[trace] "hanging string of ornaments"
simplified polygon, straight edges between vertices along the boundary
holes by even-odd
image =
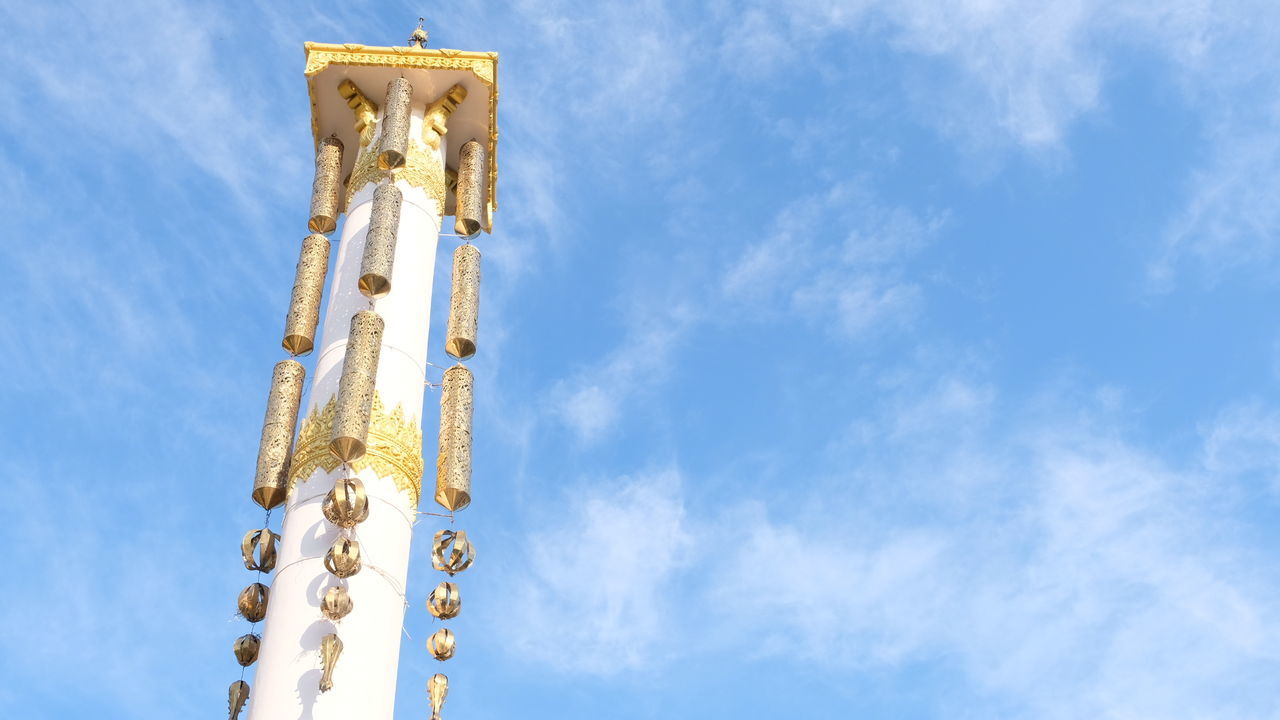
[[[320,506],[336,537],[321,561],[332,580],[324,590],[318,609],[330,628],[319,643],[319,693],[333,689],[334,673],[343,651],[341,623],[355,608],[348,581],[364,568],[358,529],[370,514],[369,495],[351,465],[366,454],[384,326],[375,303],[390,294],[403,195],[396,185],[396,174],[408,164],[413,87],[404,76],[390,80],[379,127],[375,107],[362,96],[348,100],[364,126],[358,128],[367,143],[378,131],[377,167],[386,174],[374,191],[358,278],[358,289],[368,300],[368,308],[353,313],[341,369],[328,448],[342,471]],[[267,615],[271,591],[263,576],[276,570],[278,534],[270,529],[270,515],[288,496],[290,467],[306,372],[296,358],[313,352],[330,253],[329,236],[338,226],[344,145],[335,135],[318,143],[308,228],[311,234],[303,238],[281,345],[292,357],[276,363],[272,375],[251,497],[267,513],[262,528],[248,531],[240,543],[244,566],[258,576],[237,597],[238,614],[250,623],[249,631],[235,640],[232,650],[242,672],[228,689],[229,719],[238,720],[251,695],[245,671],[257,661],[262,639],[254,630]],[[476,354],[481,254],[472,242],[483,228],[487,172],[485,147],[473,138],[461,146],[455,187],[455,235],[465,241],[453,253],[451,294],[444,349],[457,363],[445,370],[441,384],[440,417],[435,500],[448,514],[426,513],[453,520],[471,501],[474,377],[464,363]],[[465,531],[451,528],[436,531],[431,547],[432,568],[448,575],[427,596],[427,609],[436,620],[447,621],[459,616],[462,598],[454,576],[470,568],[477,554]],[[465,89],[457,85],[427,108],[423,139],[438,150],[449,111],[465,98]],[[440,627],[426,640],[427,649],[438,662],[452,659],[457,648],[454,631]],[[432,720],[438,720],[450,686],[448,676],[436,672],[427,683]],[[410,43],[423,47],[427,36],[420,23]]]

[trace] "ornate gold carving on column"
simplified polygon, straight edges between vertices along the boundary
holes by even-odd
[[[309,223],[309,228],[314,232],[325,234],[332,233],[336,228],[340,193],[343,144],[336,136],[330,136],[320,142],[317,154]]]
[[[374,193],[370,221],[366,234],[358,282],[358,287],[363,295],[376,299],[383,297],[390,293],[398,228],[401,214],[402,192],[392,184],[384,184],[377,187]]]
[[[485,155],[483,146],[475,140],[470,140],[464,144],[460,150],[460,161],[455,196],[455,233],[466,238],[472,238],[479,234],[483,226],[484,216],[484,205],[483,201],[485,166]]]
[[[295,277],[282,345],[289,352],[296,357],[312,352],[329,258],[330,242],[324,235],[317,233],[304,238]]]
[[[293,360],[284,360],[275,365],[261,437],[255,480],[252,497],[263,508],[269,510],[281,504],[287,496],[286,490],[291,448],[306,371],[301,364]]]
[[[479,301],[479,289],[481,278],[481,253],[473,244],[463,244],[454,251],[453,260],[450,308],[446,331],[445,350],[451,356],[460,360],[470,359],[476,353]]]
[[[421,453],[422,433],[416,418],[406,416],[402,407],[398,405],[389,413],[376,391],[372,403],[365,455],[349,462],[349,467],[358,472],[371,467],[380,477],[392,477],[398,489],[409,493],[412,506],[416,507],[419,502],[424,465]],[[329,452],[328,445],[336,412],[336,397],[331,397],[324,406],[313,408],[309,416],[302,422],[289,478],[289,492],[293,490],[299,480],[306,481],[319,467],[331,472],[342,463]]]
[[[436,486],[435,500],[449,511],[461,510],[470,503],[473,388],[473,375],[464,365],[454,365],[443,374]]]
[[[424,115],[422,138],[426,145],[433,150],[439,150],[441,140],[447,131],[447,122],[449,117],[458,106],[467,96],[466,88],[460,84],[455,84],[439,98],[428,106]]]
[[[367,147],[372,140],[376,129],[378,106],[366,97],[351,80],[345,79],[339,84],[338,92],[352,110],[355,118],[355,129],[359,133],[361,148]]]
[[[382,318],[373,311],[363,310],[352,315],[337,396],[337,407],[329,449],[339,460],[348,462],[365,454],[384,325]]]

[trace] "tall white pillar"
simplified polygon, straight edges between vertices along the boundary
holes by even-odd
[[[249,707],[248,720],[392,720],[412,528],[422,483],[421,428],[431,295],[442,209],[430,186],[443,177],[443,156],[421,144],[423,107],[414,109],[411,136],[419,151],[411,154],[411,166],[396,175],[403,195],[390,294],[375,302],[360,293],[357,283],[375,184],[367,184],[352,197],[341,233],[316,362],[291,474],[296,480],[287,500],[278,560]],[[327,451],[328,435],[352,314],[373,308],[385,322],[376,383],[377,393],[367,455],[344,470]],[[338,624],[328,621],[319,610],[326,589],[342,582],[326,571],[322,559],[340,532],[321,513],[321,502],[336,480],[353,473],[365,483],[369,498],[369,517],[350,533],[360,544],[364,569],[346,581],[355,608]],[[321,638],[336,631],[344,646],[333,676],[333,689],[319,693]],[[377,138],[362,153],[377,152]]]

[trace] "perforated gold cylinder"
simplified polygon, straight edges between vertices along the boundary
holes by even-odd
[[[383,184],[376,189],[373,196],[370,221],[366,236],[358,283],[361,293],[372,298],[382,298],[391,291],[391,280],[402,200],[402,192],[392,184]]]
[[[340,174],[342,165],[343,144],[335,135],[322,139],[317,154],[309,223],[309,229],[316,233],[329,234],[336,229],[341,182]]]
[[[348,462],[364,455],[372,406],[384,324],[382,318],[373,311],[365,310],[356,313],[352,318],[336,402],[336,410],[329,450],[341,461]]]
[[[462,360],[472,357],[476,351],[479,303],[479,289],[481,277],[481,254],[474,245],[464,244],[454,251],[450,311],[447,325],[445,349],[450,356]]]
[[[407,79],[400,77],[390,81],[387,88],[381,131],[380,153],[378,157],[379,167],[385,170],[393,170],[404,166],[407,154],[410,124],[410,109],[412,97],[412,87]]]
[[[271,509],[283,503],[287,495],[288,475],[292,445],[305,377],[305,368],[295,360],[283,360],[276,364],[273,373],[261,437],[252,499],[265,509]]]
[[[461,510],[470,504],[473,394],[473,376],[467,368],[461,365],[455,365],[444,373],[442,388],[441,412],[435,500],[442,506],[451,511]]]
[[[486,167],[485,149],[477,140],[470,140],[461,147],[460,154],[460,162],[455,193],[455,233],[463,237],[472,238],[479,234],[483,224],[483,216]]]
[[[304,238],[296,272],[289,309],[287,314],[282,346],[295,357],[309,354],[314,348],[315,332],[318,324],[320,308],[328,265],[330,248],[329,240],[322,234],[317,233]]]

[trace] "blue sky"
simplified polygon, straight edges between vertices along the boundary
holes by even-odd
[[[446,717],[1150,718],[1279,718],[1280,395],[1280,286],[1280,5],[1249,1],[744,0],[740,2],[280,3],[25,3],[0,1],[1,120],[0,360],[7,583],[0,609],[0,715],[31,718],[219,716],[236,667],[234,596],[247,581],[236,545],[261,516],[248,497],[262,412],[309,202],[311,151],[302,41],[398,44],[425,13],[434,46],[501,51],[501,210],[487,238],[476,425],[475,501],[462,518],[481,555],[468,575]],[[415,541],[397,716],[423,717],[428,659],[429,522]],[[448,290],[446,261],[436,281],[438,309]],[[427,396],[428,445],[437,398]]]

